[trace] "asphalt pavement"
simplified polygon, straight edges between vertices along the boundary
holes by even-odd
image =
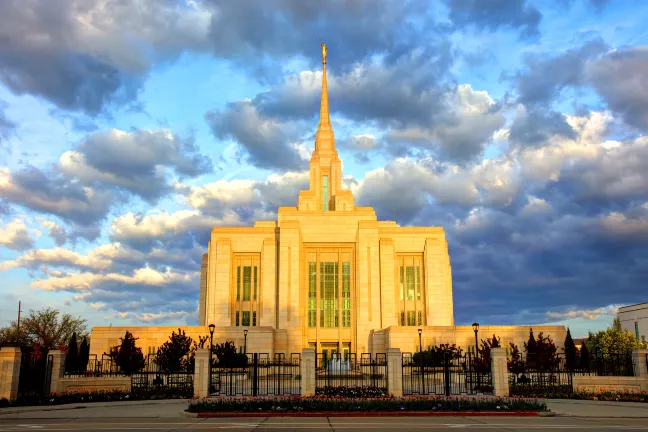
[[[365,430],[380,431],[459,430],[468,431],[477,430],[500,431],[569,431],[573,430],[592,431],[648,431],[648,404],[591,401],[553,400],[548,402],[549,408],[558,415],[554,417],[314,417],[196,418],[184,411],[189,403],[185,400],[166,400],[75,404],[43,407],[0,408],[0,432],[17,431],[170,431],[231,430],[251,431],[259,429],[301,431],[328,431]]]
[[[648,421],[644,419],[592,419],[553,417],[393,417],[304,418],[283,417],[271,418],[228,418],[208,419],[190,418],[180,419],[158,418],[133,419],[101,418],[57,419],[30,420],[26,419],[8,419],[0,418],[0,431],[202,431],[225,430],[250,431],[257,430],[326,431],[367,430],[376,431],[405,431],[436,430],[470,431],[477,430],[500,431],[555,431],[559,430],[606,431],[648,431]]]

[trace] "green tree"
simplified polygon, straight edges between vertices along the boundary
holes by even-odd
[[[129,375],[140,370],[144,367],[144,357],[142,353],[142,349],[136,346],[136,342],[139,338],[135,338],[129,331],[126,331],[125,336],[119,340],[121,340],[121,344],[112,348],[110,353],[108,354],[116,363],[120,371],[128,375]]]
[[[586,343],[583,343],[580,349],[579,356],[579,365],[581,369],[588,370],[589,372],[590,366],[590,357],[588,348]]]
[[[28,334],[34,341],[39,343],[47,349],[55,349],[67,343],[75,332],[78,336],[87,334],[86,321],[80,318],[75,318],[69,314],[65,314],[61,315],[59,311],[48,307],[38,311],[30,310],[21,323],[21,328],[24,326]]]
[[[448,359],[458,359],[463,355],[462,349],[454,344],[442,344],[432,347],[428,347],[428,349],[414,354],[412,358],[413,362],[419,366],[423,360],[425,366],[432,367],[437,366],[441,366],[444,364],[446,357],[446,353]]]
[[[517,345],[511,342],[509,345],[509,357],[507,361],[508,371],[514,374],[521,374],[526,372],[526,366],[522,354],[519,349]]]
[[[544,337],[542,332],[539,333],[536,339],[530,339],[533,334],[531,331],[529,341],[525,345],[527,370],[543,371],[547,371],[555,369],[557,365],[557,360],[556,353],[557,349],[550,336]]]
[[[171,372],[188,371],[192,370],[193,362],[195,355],[195,350],[192,350],[193,341],[191,337],[187,336],[183,330],[179,329],[177,334],[174,330],[168,340],[158,350],[155,362],[159,366],[161,371],[166,372]]]
[[[217,362],[217,366],[222,367],[243,367],[247,365],[248,360],[247,355],[237,352],[234,342],[227,341],[221,344],[213,344],[212,353],[216,356]]]
[[[65,362],[65,373],[71,373],[78,371],[78,361],[79,353],[77,341],[77,336],[75,331],[70,339],[67,349],[66,357]]]
[[[34,340],[28,332],[25,326],[21,325],[19,329],[16,322],[14,321],[8,326],[0,329],[0,347],[7,346],[14,346],[24,348],[32,347],[34,344]]]
[[[615,318],[610,328],[594,333],[590,332],[589,337],[587,341],[588,349],[592,354],[598,357],[616,354],[625,354],[635,349],[647,348],[645,342],[638,340],[634,334],[627,330],[621,329],[621,324],[619,319]]]
[[[568,327],[566,337],[564,343],[565,360],[567,369],[571,371],[575,369],[577,364],[577,349],[574,342],[569,328]]]
[[[87,370],[89,359],[89,355],[90,347],[85,336],[80,345],[79,351],[78,364],[78,370],[84,372]]]

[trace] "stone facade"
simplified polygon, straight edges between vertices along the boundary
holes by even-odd
[[[215,340],[233,340],[240,346],[244,329],[248,329],[248,351],[293,353],[312,346],[318,352],[385,352],[389,347],[414,352],[418,339],[417,329],[422,328],[426,346],[441,343],[456,343],[462,346],[474,346],[472,327],[454,327],[452,279],[446,236],[443,227],[402,227],[392,221],[378,221],[373,208],[356,206],[352,192],[343,188],[341,162],[337,152],[329,114],[326,67],[323,63],[320,117],[309,171],[310,189],[299,192],[297,207],[280,207],[276,221],[260,221],[249,227],[214,227],[201,267],[199,326],[185,328],[191,336],[207,335],[206,326],[213,323],[216,327]],[[146,352],[152,352],[168,338],[173,327],[130,328]],[[127,328],[93,328],[91,348],[93,353],[100,354],[117,344]],[[528,336],[528,327],[484,327],[481,335],[485,337],[495,333],[506,341],[524,342]],[[562,326],[536,330],[552,335],[556,342],[563,343],[565,331]]]

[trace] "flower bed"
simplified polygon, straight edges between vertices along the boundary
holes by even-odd
[[[432,412],[469,412],[490,411],[529,412],[546,411],[546,404],[535,399],[519,398],[452,397],[426,396],[411,396],[399,398],[390,396],[370,398],[361,398],[314,396],[310,397],[288,396],[276,397],[222,397],[190,400],[188,411],[195,413],[273,412],[290,413],[308,412],[312,413],[325,412]]]
[[[316,388],[316,396],[338,397],[355,398],[372,398],[389,396],[387,389],[374,386],[364,386],[360,387],[344,386],[325,386]]]
[[[626,389],[622,391],[615,390],[587,391],[572,391],[571,387],[566,385],[564,386],[542,387],[527,385],[516,385],[510,387],[510,396],[550,399],[565,399],[588,400],[614,401],[625,402],[639,402],[648,403],[648,392],[645,391]]]
[[[101,402],[137,400],[178,399],[190,399],[193,395],[192,389],[166,389],[153,389],[137,390],[130,392],[122,390],[101,390],[79,391],[60,393],[52,393],[47,397],[42,397],[36,393],[21,395],[15,400],[0,403],[0,406],[23,406],[56,405],[74,403]]]

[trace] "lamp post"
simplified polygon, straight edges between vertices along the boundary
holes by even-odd
[[[209,369],[208,367],[209,375],[209,384],[210,394],[211,392],[211,379],[212,373],[211,375],[212,363],[212,358],[213,340],[213,336],[215,328],[215,324],[211,324],[207,327],[209,328],[210,336],[209,357]]]
[[[248,331],[246,328],[244,331],[244,354],[247,354],[247,337]]]
[[[478,339],[479,323],[476,322],[472,324],[472,325],[475,335],[475,355],[477,358],[478,354]]]
[[[422,329],[420,328],[418,329],[419,341],[419,352],[423,353],[422,352]]]
[[[425,385],[424,364],[424,355],[422,351],[422,329],[420,328],[418,329],[419,341],[419,346],[420,366],[421,380],[422,390],[421,394],[426,394],[425,391]]]

